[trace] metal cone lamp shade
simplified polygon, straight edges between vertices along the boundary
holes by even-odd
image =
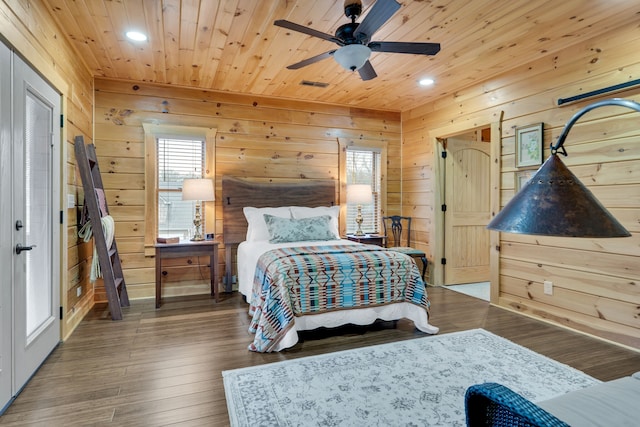
[[[525,234],[572,237],[627,237],[631,234],[609,213],[593,195],[569,170],[556,154],[550,156],[532,178],[524,185],[522,189],[489,224],[487,228],[498,231]]]
[[[604,207],[582,183],[571,173],[558,156],[558,151],[566,157],[567,153],[563,145],[570,130],[580,117],[594,109],[607,106],[620,106],[640,112],[640,103],[630,100],[615,98],[596,102],[585,107],[579,111],[567,122],[556,144],[551,146],[551,155],[534,175],[504,208],[486,227],[492,230],[514,233],[566,237],[587,237],[594,238],[617,237],[627,237],[632,236]]]

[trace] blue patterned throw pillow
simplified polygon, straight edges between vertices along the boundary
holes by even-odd
[[[295,219],[277,217],[269,214],[264,214],[264,218],[270,235],[269,243],[279,243],[303,241],[313,241],[332,240],[340,238],[331,231],[331,216],[325,215],[314,217]]]

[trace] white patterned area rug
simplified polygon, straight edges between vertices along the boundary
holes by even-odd
[[[582,372],[543,356],[482,329],[439,335],[297,359],[222,372],[231,426],[465,426],[464,397],[466,389],[471,385],[486,382],[496,382],[506,386],[535,402],[547,399],[600,382]]]

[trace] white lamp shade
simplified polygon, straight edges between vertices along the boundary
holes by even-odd
[[[366,184],[352,184],[347,186],[347,203],[361,205],[365,204],[369,204],[373,202],[373,196],[371,186]]]
[[[370,57],[371,51],[368,47],[360,44],[350,44],[342,47],[335,51],[333,55],[335,60],[345,69],[349,71],[356,71],[362,67]]]
[[[200,179],[184,179],[182,189],[182,200],[214,201],[215,199],[213,180],[206,178]]]

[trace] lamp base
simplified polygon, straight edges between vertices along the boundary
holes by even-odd
[[[197,201],[196,203],[195,210],[195,216],[193,222],[195,229],[194,236],[189,240],[194,241],[201,241],[205,240],[200,230],[202,223],[202,217],[200,211],[200,205]]]
[[[194,241],[201,241],[205,240],[204,236],[203,235],[200,231],[200,226],[199,223],[196,227],[193,237],[189,240]]]
[[[362,231],[361,227],[363,222],[363,218],[361,209],[361,205],[358,205],[357,210],[357,216],[356,214],[355,223],[356,221],[358,227],[355,233],[353,234],[356,236],[364,236],[365,233]]]

